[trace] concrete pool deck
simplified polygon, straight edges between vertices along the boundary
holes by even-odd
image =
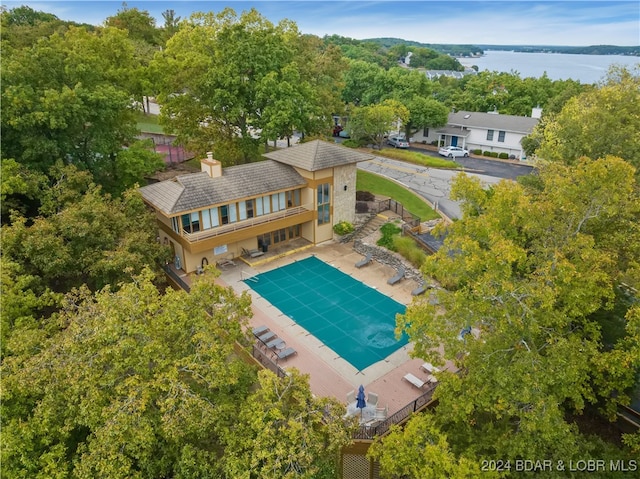
[[[367,392],[373,392],[379,394],[379,407],[388,406],[390,415],[422,395],[423,391],[402,379],[405,374],[410,373],[424,380],[427,374],[419,368],[425,360],[412,358],[408,355],[414,346],[409,343],[386,358],[360,371],[339,356],[311,334],[253,291],[243,280],[250,277],[314,255],[319,259],[401,303],[408,306],[414,298],[410,293],[418,285],[414,280],[405,279],[392,286],[387,284],[387,280],[396,274],[394,269],[374,261],[359,269],[353,265],[363,257],[353,250],[352,243],[342,244],[331,241],[320,245],[309,247],[253,267],[236,260],[237,266],[224,269],[218,281],[232,287],[238,293],[248,291],[252,298],[253,316],[250,320],[250,327],[266,326],[285,341],[287,345],[296,349],[297,354],[279,363],[282,368],[295,368],[308,375],[312,392],[317,396],[331,396],[346,404],[346,394],[362,384]]]

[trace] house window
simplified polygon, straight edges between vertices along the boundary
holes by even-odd
[[[300,191],[301,190],[298,189],[294,190],[288,191],[287,190],[286,195],[287,208],[300,206]]]
[[[330,198],[329,194],[330,192],[329,183],[318,185],[317,190],[317,201],[318,221],[318,225],[326,224],[330,222]]]
[[[498,138],[498,142],[504,142],[505,140],[505,131],[499,131]]]
[[[229,224],[230,220],[229,213],[229,205],[225,205],[220,207],[220,211],[221,223],[222,224],[224,225]]]
[[[488,130],[487,133],[487,137],[485,138],[489,141],[492,141],[494,136],[494,130]]]
[[[200,221],[198,212],[193,212],[195,213],[181,215],[182,226],[184,231],[188,233],[192,233],[200,231]]]
[[[245,220],[249,218],[254,218],[254,200],[247,200],[238,203],[238,214],[240,220]]]
[[[425,137],[425,138],[429,136],[429,128],[424,128],[423,131],[423,137]]]
[[[300,225],[293,225],[295,226],[290,226],[288,229],[288,235],[289,239],[293,239],[299,237],[300,237]]]
[[[218,208],[214,207],[209,209],[203,210],[201,211],[203,227],[203,231],[219,225]]]
[[[270,196],[267,195],[267,196],[256,198],[256,206],[257,216],[262,216],[260,215],[268,214],[271,212],[270,201]]]
[[[272,208],[274,212],[282,210],[284,210],[286,206],[285,192],[280,192],[282,193],[278,193],[271,195],[271,200]]]
[[[254,200],[249,200],[245,201],[246,214],[247,218],[252,218],[255,216],[254,211]]]
[[[180,219],[177,217],[172,217],[171,220],[172,227],[173,231],[177,232],[178,234],[180,231]]]
[[[286,229],[281,229],[273,232],[273,243],[276,244],[286,241]]]

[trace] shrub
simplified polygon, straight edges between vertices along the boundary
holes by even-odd
[[[333,226],[333,230],[336,234],[341,235],[345,235],[353,232],[354,231],[354,227],[352,223],[343,220],[337,223]]]
[[[471,151],[473,152],[472,153],[476,155],[480,155],[482,154],[482,150],[480,149],[475,149]]]
[[[489,151],[483,151],[482,155],[485,156],[489,157],[491,156],[491,152]]]
[[[352,139],[347,139],[341,142],[342,147],[343,146],[351,148],[357,148],[360,146],[359,142],[356,141]]]
[[[426,254],[415,242],[411,237],[405,236],[395,236],[393,239],[393,243],[395,250],[411,263],[415,268],[420,268],[426,259]]]
[[[396,251],[394,245],[394,236],[398,235],[402,231],[400,227],[393,223],[385,223],[380,229],[382,236],[377,242],[378,246],[384,247],[392,251]]]
[[[498,157],[501,159],[508,159],[509,157],[509,155],[507,153],[501,152]]]
[[[494,158],[497,158],[498,156],[498,152],[490,152],[490,156]]]
[[[368,191],[356,191],[356,201],[374,201],[376,196],[372,193]]]

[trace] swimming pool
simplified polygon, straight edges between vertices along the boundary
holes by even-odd
[[[386,357],[408,343],[406,335],[397,340],[394,333],[396,313],[405,314],[406,307],[399,303],[315,257],[307,258],[244,280],[247,285],[334,351],[358,370],[362,370]]]

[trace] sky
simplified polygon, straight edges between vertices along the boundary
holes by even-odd
[[[490,1],[477,0],[467,1],[448,0],[392,1],[309,0],[305,1],[190,1],[174,0],[170,2],[156,1],[126,1],[127,7],[148,11],[159,28],[164,23],[162,12],[171,9],[183,19],[195,12],[219,11],[226,7],[232,7],[238,14],[253,7],[274,23],[287,19],[295,21],[301,32],[321,36],[335,34],[356,39],[391,37],[425,43],[493,45],[541,45],[580,46],[604,44],[626,46],[640,46],[640,4],[639,0],[627,1],[512,1],[508,0]],[[49,0],[45,1],[1,1],[2,5],[9,9],[24,5],[36,10],[54,14],[62,20],[101,25],[107,17],[115,15],[122,7],[122,1]]]

